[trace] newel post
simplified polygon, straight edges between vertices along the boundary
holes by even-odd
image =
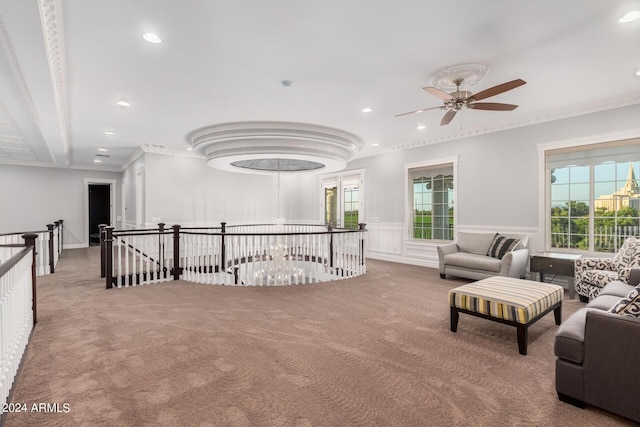
[[[27,233],[22,235],[25,242],[25,246],[32,248],[32,297],[33,322],[34,326],[37,322],[37,298],[36,275],[36,244],[37,234],[31,233]]]
[[[105,229],[105,237],[104,241],[105,245],[104,261],[105,265],[106,289],[111,289],[113,285],[113,235],[112,235],[114,228],[113,226],[106,226]]]
[[[105,278],[105,228],[108,226],[105,224],[101,224],[97,227],[99,227],[100,249],[100,266],[101,278]]]
[[[165,231],[165,223],[160,222],[162,223],[158,223],[158,258],[159,256],[158,263],[158,277],[166,277],[165,270],[165,258],[164,254],[163,235]]]
[[[57,222],[59,222],[58,235],[58,242],[59,246],[58,250],[59,254],[63,248],[63,220],[61,219]]]
[[[364,235],[365,234],[361,233],[360,242],[361,258],[360,262],[363,266],[365,262],[364,251],[364,244],[365,246],[364,239]],[[360,223],[358,224],[360,232],[361,231],[366,231],[366,223]]]
[[[221,222],[221,265],[219,271],[221,272],[225,272],[226,270],[226,251],[225,240],[226,226],[226,222]]]
[[[173,280],[179,280],[180,278],[180,225],[173,225]]]
[[[55,264],[54,247],[54,224],[47,224],[47,228],[49,233],[48,252],[49,254],[49,263],[50,273],[54,273]]]
[[[333,227],[331,223],[327,223],[327,230],[329,234],[330,239],[329,246],[329,267],[333,268],[333,253],[334,255],[333,248]]]

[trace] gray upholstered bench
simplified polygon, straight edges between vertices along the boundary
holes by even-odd
[[[527,355],[528,327],[548,313],[553,310],[556,324],[561,324],[562,299],[564,291],[561,286],[532,281],[500,276],[495,276],[455,288],[449,291],[450,313],[450,327],[452,332],[456,332],[459,317],[459,313],[465,313],[506,324],[517,327],[517,339],[520,354]]]

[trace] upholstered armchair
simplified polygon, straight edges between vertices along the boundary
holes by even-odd
[[[583,257],[575,261],[575,288],[582,301],[587,301],[597,296],[605,285],[613,281],[619,280],[627,284],[631,268],[640,266],[640,238],[627,238],[614,258],[595,258]]]

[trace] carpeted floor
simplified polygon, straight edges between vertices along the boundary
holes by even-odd
[[[457,333],[449,332],[448,290],[468,281],[440,279],[435,269],[370,260],[364,277],[321,284],[284,287],[245,288],[201,285],[179,281],[126,289],[105,290],[99,277],[98,248],[65,250],[54,275],[38,278],[39,319],[11,400],[15,403],[58,403],[61,412],[31,412],[7,414],[5,426],[59,425],[124,426],[162,425],[171,426],[444,426],[461,425],[586,426],[633,425],[625,420],[592,407],[582,410],[558,401],[554,386],[553,336],[557,327],[551,313],[530,328],[528,356],[518,354],[515,328],[462,314]],[[583,304],[566,298],[563,307],[565,318]]]

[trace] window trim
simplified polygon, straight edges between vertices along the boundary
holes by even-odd
[[[404,168],[404,207],[405,215],[403,229],[403,233],[405,240],[414,243],[452,242],[448,240],[432,239],[417,239],[413,237],[413,231],[412,210],[410,207],[410,194],[411,190],[410,186],[409,177],[411,169],[426,168],[430,168],[439,166],[452,165],[453,171],[454,186],[453,190],[455,207],[453,216],[454,220],[453,234],[455,239],[458,226],[458,213],[460,209],[458,201],[458,175],[457,171],[458,167],[459,156],[448,157],[409,163],[405,163]]]
[[[551,248],[550,233],[550,219],[548,215],[551,209],[550,200],[547,194],[550,184],[550,178],[546,173],[546,159],[547,151],[569,148],[582,147],[589,150],[592,145],[618,141],[628,139],[640,138],[640,129],[626,130],[628,131],[606,133],[557,141],[550,141],[537,144],[538,154],[538,226],[540,241],[544,243],[544,250],[562,253],[576,253],[578,249]],[[579,251],[583,256],[592,256],[605,257],[609,254],[601,252]]]

